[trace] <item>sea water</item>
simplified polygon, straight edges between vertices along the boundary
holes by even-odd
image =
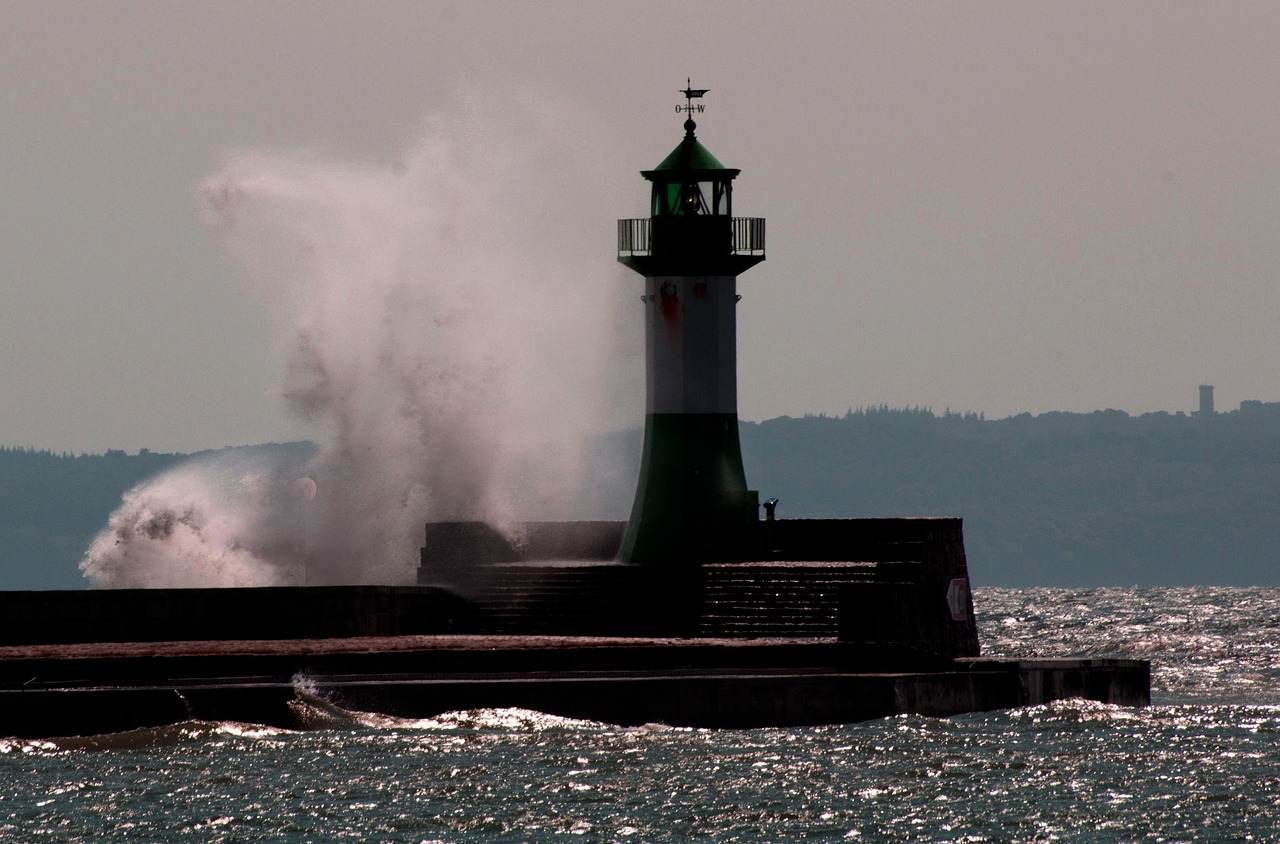
[[[427,842],[926,841],[977,842],[1065,841],[1276,841],[1280,830],[1280,589],[989,589],[975,592],[984,654],[1003,656],[1129,655],[1153,661],[1153,706],[1134,709],[1072,699],[1047,706],[942,719],[904,716],[857,724],[790,729],[708,730],[651,725],[628,729],[517,710],[476,710],[411,721],[295,703],[311,730],[285,731],[247,724],[199,723],[89,739],[44,741],[0,740],[0,841],[98,842]]]

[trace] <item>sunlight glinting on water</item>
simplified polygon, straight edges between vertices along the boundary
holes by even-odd
[[[474,710],[417,721],[343,710],[318,698],[297,703],[317,709],[315,730],[294,732],[237,724],[192,723],[110,737],[46,741],[0,741],[0,841],[363,841],[454,842],[595,841],[1140,841],[1273,840],[1280,827],[1280,700],[1272,664],[1280,638],[1275,618],[1278,590],[987,590],[977,594],[986,654],[1124,654],[1145,643],[1155,664],[1156,706],[1136,710],[1077,700],[1011,711],[939,719],[905,716],[860,724],[810,728],[721,731],[663,727],[623,728],[517,710]]]

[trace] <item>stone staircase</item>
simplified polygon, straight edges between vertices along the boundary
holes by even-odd
[[[857,563],[819,564],[756,563],[709,565],[704,567],[705,582],[703,604],[698,625],[699,635],[718,637],[835,637],[838,631],[839,586],[846,583],[865,582],[874,578],[874,565]]]
[[[696,617],[699,588],[697,573],[670,572],[611,563],[589,564],[529,564],[491,565],[479,593],[485,633],[517,635],[608,636],[692,636],[691,619]]]

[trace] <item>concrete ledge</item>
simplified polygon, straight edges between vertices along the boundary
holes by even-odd
[[[328,587],[295,587],[33,591],[0,592],[0,646],[47,643],[142,642],[183,640],[284,639],[353,636],[390,636],[475,629],[477,607],[447,589],[425,586],[332,586]]]
[[[1132,660],[939,660],[928,655],[827,641],[597,639],[582,641],[513,637],[481,637],[447,636],[368,641],[364,650],[352,649],[361,640],[339,640],[336,648],[321,641],[168,643],[158,646],[52,646],[0,649],[0,734],[34,737],[112,732],[190,720],[231,720],[299,727],[289,703],[295,698],[293,676],[301,671],[320,694],[340,707],[419,719],[458,709],[519,706],[559,715],[625,725],[659,722],[683,726],[734,728],[842,723],[909,713],[939,716],[1036,704],[1077,696],[1122,705],[1149,703],[1149,663]]]

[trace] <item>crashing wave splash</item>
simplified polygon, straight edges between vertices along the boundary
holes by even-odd
[[[275,323],[284,363],[279,395],[289,413],[312,430],[318,446],[306,456],[240,453],[197,459],[132,490],[88,551],[80,568],[101,587],[413,583],[423,521],[478,518],[496,524],[583,512],[584,474],[609,471],[586,458],[588,435],[633,415],[621,396],[643,395],[610,372],[626,332],[618,332],[621,286],[608,283],[619,272],[588,223],[615,217],[608,206],[619,171],[600,155],[599,131],[575,108],[534,95],[470,92],[461,111],[432,114],[423,133],[393,165],[360,164],[303,153],[241,152],[201,186],[208,228],[246,276]]]

